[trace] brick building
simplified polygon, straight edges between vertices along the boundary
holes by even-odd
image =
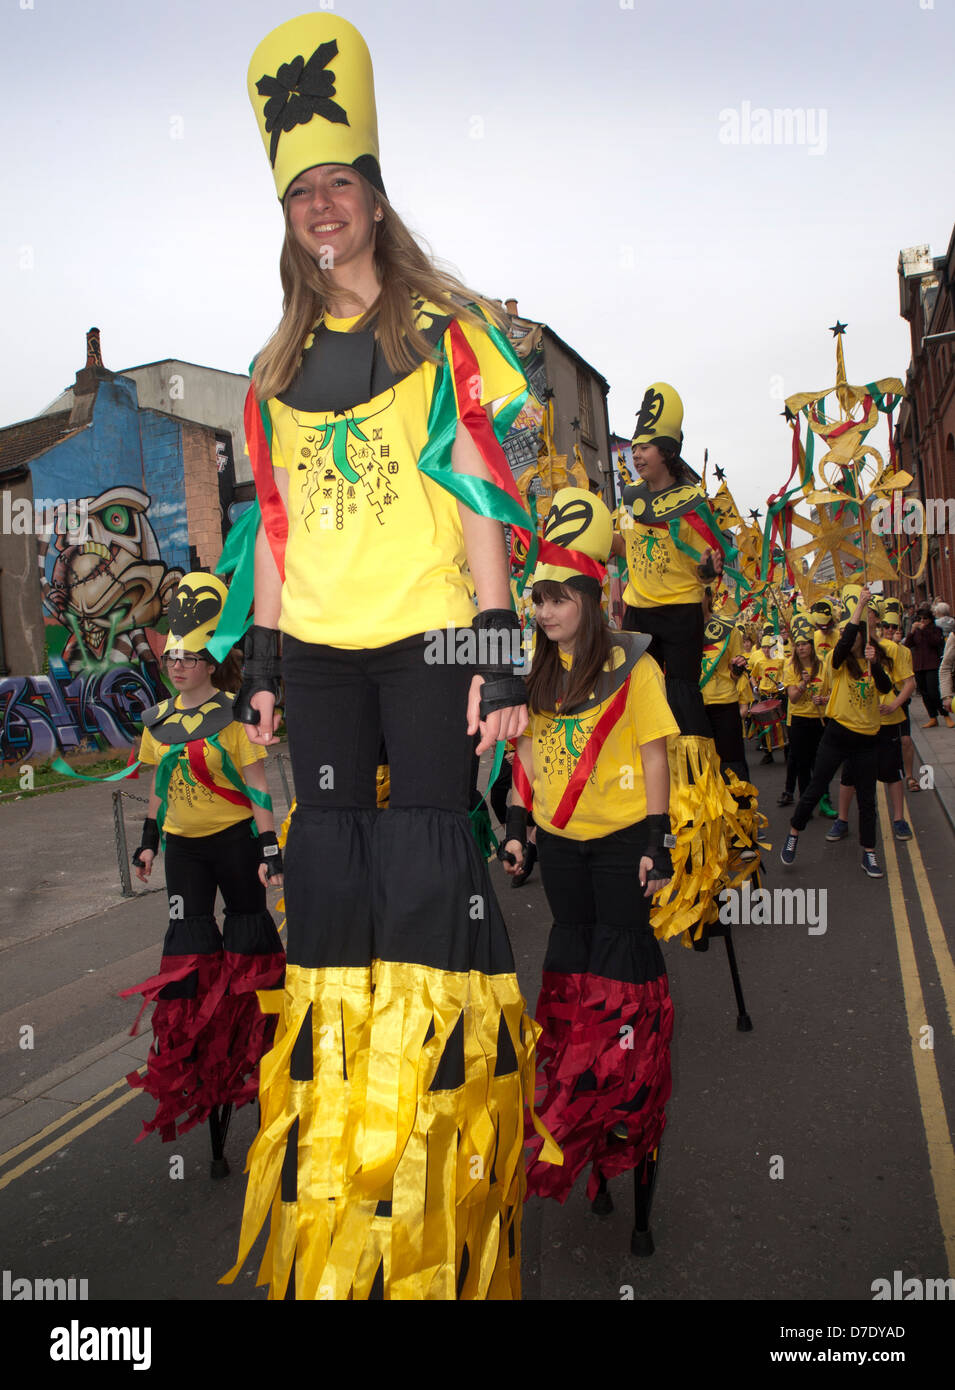
[[[939,597],[955,607],[955,537],[950,528],[955,515],[955,306],[952,299],[955,276],[955,228],[944,256],[933,257],[927,245],[903,250],[899,258],[900,314],[910,325],[912,355],[906,378],[906,397],[900,407],[896,438],[902,467],[912,474],[914,480],[906,492],[925,504],[931,501],[948,517],[948,529],[928,537],[928,562],[920,584],[903,581],[897,588],[904,602]]]

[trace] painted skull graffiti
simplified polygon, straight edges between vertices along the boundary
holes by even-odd
[[[88,499],[88,538],[81,544],[71,544],[67,536],[56,537],[57,556],[49,581],[45,574],[45,552],[40,555],[41,579],[47,611],[72,632],[62,654],[72,670],[81,665],[101,666],[151,656],[144,632],[165,613],[183,570],[166,566],[146,513],[151,498],[139,489],[120,485]]]

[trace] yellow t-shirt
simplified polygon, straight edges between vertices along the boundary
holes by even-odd
[[[426,361],[408,376],[367,403],[339,414],[300,412],[273,398],[268,403],[273,429],[272,464],[287,470],[289,482],[289,527],[279,628],[301,641],[354,649],[379,647],[424,631],[471,624],[475,611],[457,499],[416,467],[425,443],[437,364]],[[461,325],[481,374],[474,387],[482,405],[510,400],[527,388],[523,375],[508,363],[482,329]],[[325,317],[327,329],[345,333],[358,319]],[[426,328],[432,321],[419,315],[419,327]]]
[[[809,681],[804,695],[798,700],[789,699],[787,714],[787,725],[791,724],[792,715],[810,718],[822,718],[823,706],[813,704],[812,696],[823,694],[823,673],[821,665],[817,676]],[[799,684],[802,679],[802,672],[797,670],[795,660],[786,661],[782,674],[783,684],[788,688]]]
[[[880,694],[869,671],[868,662],[860,661],[863,674],[858,681],[852,678],[846,663],[834,670],[830,653],[826,660],[826,678],[830,684],[830,695],[825,710],[826,715],[851,730],[861,734],[874,735],[878,733],[880,722],[879,704],[886,697]]]
[[[730,669],[730,663],[737,657],[742,655],[742,637],[738,629],[734,628],[730,635],[729,640],[713,673],[702,688],[703,704],[721,704],[738,703],[740,698],[739,680]],[[707,663],[707,655],[704,649],[704,668]]]
[[[698,559],[679,549],[665,527],[651,527],[634,522],[628,513],[622,521],[621,530],[626,546],[628,573],[628,583],[624,593],[624,603],[634,607],[653,607],[676,604],[702,603],[705,584],[697,573]],[[697,550],[703,549],[702,539],[683,517],[680,521],[679,539]]]
[[[562,830],[553,826],[552,818],[588,740],[610,700],[576,717],[545,713],[531,714],[528,731],[533,746],[533,813],[535,822],[554,834],[577,840],[603,837],[643,819],[646,814],[646,797],[640,746],[661,737],[680,734],[666,699],[662,670],[654,659],[643,653],[632,670],[625,709],[605,741],[569,821]],[[613,669],[624,660],[621,648],[615,647],[612,655]],[[561,653],[561,662],[567,669],[572,662]]]
[[[880,645],[890,658],[890,664],[886,667],[897,693],[901,689],[904,683],[914,675],[910,648],[887,639],[879,639]],[[903,723],[906,716],[905,706],[900,706],[892,715],[880,715],[881,724],[892,726]],[[896,693],[890,692],[879,697],[881,702],[888,703],[896,699]]]
[[[195,781],[184,747],[168,783],[166,818],[163,827],[164,833],[193,838],[214,834],[251,817],[251,808],[235,805]],[[234,721],[218,734],[219,740],[237,768],[241,768],[266,757],[266,748],[251,743],[242,725]],[[236,790],[222,773],[222,760],[218,750],[203,740],[206,765],[215,784],[231,791]],[[143,730],[139,758],[144,764],[155,765],[169,748],[155,739],[147,728]],[[184,708],[181,695],[174,700],[176,709]]]
[[[777,695],[785,659],[781,655],[775,656],[769,655],[763,649],[753,657],[751,668],[751,674],[759,692],[766,697]]]

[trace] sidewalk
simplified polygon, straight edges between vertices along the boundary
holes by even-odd
[[[941,719],[937,728],[931,729],[921,728],[928,716],[920,697],[915,694],[910,709],[912,736],[916,751],[915,774],[918,781],[920,766],[932,767],[935,791],[951,827],[955,832],[955,729],[949,729]]]

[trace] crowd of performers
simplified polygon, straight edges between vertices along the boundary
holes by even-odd
[[[154,1041],[142,1085],[158,1100],[150,1130],[167,1140],[208,1118],[221,1173],[224,1112],[256,1097],[260,1104],[233,1280],[266,1222],[271,1228],[258,1275],[272,1299],[455,1299],[520,1297],[521,1213],[527,1193],[564,1201],[585,1169],[591,1199],[605,1198],[607,1179],[632,1170],[649,1189],[665,1123],[673,1016],[661,941],[704,946],[723,889],[759,872],[763,825],[745,757],[744,720],[759,721],[765,762],[789,738],[787,805],[800,791],[784,859],[841,765],[839,834],[855,789],[868,872],[874,872],[873,784],[901,759],[911,672],[886,605],[869,633],[874,603],[862,589],[840,633],[832,604],[793,619],[789,632],[757,633],[726,605],[725,536],[681,457],[683,401],[667,382],[646,389],[632,442],[636,475],[616,515],[584,488],[558,491],[537,534],[517,494],[500,443],[526,396],[526,383],[494,306],[431,264],[388,202],[380,167],[371,62],[361,35],[343,18],[320,12],[280,25],[256,49],[248,85],[285,221],[282,322],[254,363],[245,423],[257,495],[221,579],[197,573],[184,578],[171,608],[165,670],[176,693],[148,713],[139,758],[157,770],[136,868],[145,881],[163,844],[171,916],[158,975],[136,988],[154,1005]],[[499,852],[509,875],[525,878],[535,855],[553,918],[535,1019],[528,1013],[473,815],[475,755],[507,753],[510,785]],[[284,713],[297,801],[276,837],[262,763]],[[430,659],[428,635],[452,628],[475,634],[474,660]],[[607,623],[605,581],[611,555],[627,563],[622,631]],[[521,633],[514,599],[529,591],[537,637],[530,673],[518,669]],[[285,950],[265,902],[266,885],[284,886]],[[526,562],[517,582],[505,535]],[[226,906],[221,935],[213,913],[217,888]],[[232,654],[245,633],[241,687]]]

